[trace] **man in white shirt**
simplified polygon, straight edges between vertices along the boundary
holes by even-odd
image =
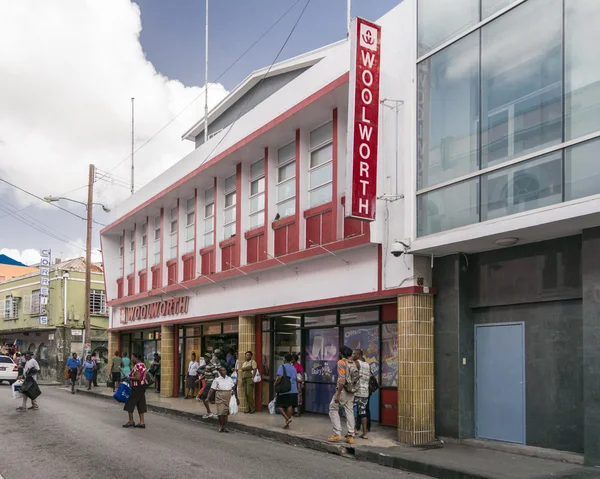
[[[30,376],[34,381],[37,381],[37,374],[40,369],[38,362],[34,359],[31,352],[27,351],[25,354],[26,362],[23,370],[23,374],[19,379],[25,379]],[[16,409],[19,411],[26,411],[27,407],[27,401],[28,397],[26,394],[22,394],[23,398],[22,406]],[[36,400],[32,399],[32,406],[28,409],[35,410],[40,409]]]
[[[235,385],[234,381],[226,373],[226,368],[222,365],[219,369],[219,376],[215,378],[212,384],[209,399],[215,394],[217,399],[215,400],[220,427],[218,432],[229,432],[226,428],[229,412],[229,406],[232,395],[232,391]]]

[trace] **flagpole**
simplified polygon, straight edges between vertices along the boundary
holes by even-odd
[[[204,120],[204,142],[206,143],[208,139],[208,64],[208,56],[209,52],[208,43],[208,37],[209,33],[208,26],[208,19],[209,11],[208,0],[205,0],[205,91]]]

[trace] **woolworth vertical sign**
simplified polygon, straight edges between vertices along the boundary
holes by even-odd
[[[379,108],[380,84],[381,27],[358,17],[353,22],[351,33],[351,61],[349,87],[348,148],[346,203],[346,217],[370,221],[375,219],[376,209]]]

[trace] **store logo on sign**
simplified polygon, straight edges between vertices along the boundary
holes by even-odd
[[[348,131],[348,167],[349,173],[346,191],[347,217],[370,221],[375,220],[375,209],[377,193],[378,128],[379,116],[380,72],[380,53],[381,27],[357,17],[352,33],[352,61],[350,75]]]
[[[163,301],[157,301],[147,305],[131,307],[127,307],[125,314],[121,316],[121,323],[125,324],[129,322],[145,319],[151,319],[163,316],[168,316],[187,313],[189,306],[189,297],[180,297]]]

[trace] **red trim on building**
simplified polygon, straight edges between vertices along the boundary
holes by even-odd
[[[211,280],[201,277],[185,285],[188,288],[199,285],[212,283],[214,281],[219,281],[238,276],[243,275],[242,271],[246,273],[254,272],[275,267],[281,266],[280,261],[290,264],[297,261],[306,260],[315,257],[330,254],[321,248],[311,248],[286,255],[276,259],[271,259],[258,263],[250,265],[245,265],[236,270],[224,271],[211,275]],[[358,247],[369,243],[370,239],[368,235],[362,235],[346,239],[339,240],[329,244],[327,249],[330,251],[337,251],[345,249]],[[121,301],[116,300],[109,302],[108,306],[114,306],[134,300],[147,298],[148,294],[144,294]],[[179,285],[170,285],[163,290],[166,292],[174,292],[184,288]]]
[[[248,231],[244,233],[245,240],[246,239],[247,239],[255,237],[265,233],[265,229],[266,230],[265,226],[262,226]]]
[[[119,278],[118,280],[117,278],[117,298],[120,299],[124,299],[124,282],[123,278]]]
[[[332,141],[332,202],[333,206],[332,210],[333,240],[337,240],[340,236],[338,229],[338,209],[339,209],[337,201],[338,195],[338,157],[339,153],[338,134],[338,108],[333,108],[333,121],[332,130],[333,134]]]
[[[164,264],[164,240],[166,231],[164,225],[165,221],[164,220],[164,206],[160,210],[160,221],[161,225],[160,238],[160,267],[159,280],[157,286],[159,288],[161,288],[163,283],[163,278],[162,267]]]
[[[134,294],[136,293],[135,284],[135,274],[137,263],[137,224],[134,224],[133,234],[134,238],[134,249],[133,253],[134,259],[133,264],[134,262],[133,271],[134,273],[131,274],[131,276],[134,276],[133,293]],[[131,293],[128,288],[128,294],[131,295]]]
[[[126,326],[121,328],[112,328],[108,331],[120,331],[136,329],[144,329],[150,326],[154,327],[165,324],[189,324],[199,322],[215,321],[229,319],[233,316],[237,316],[280,313],[291,312],[319,308],[325,306],[343,306],[352,304],[353,307],[366,306],[374,301],[394,298],[400,295],[415,294],[436,294],[430,287],[428,293],[424,293],[424,287],[414,286],[409,287],[398,288],[377,292],[372,292],[296,303],[249,310],[244,310],[204,316],[198,316],[182,319],[175,319],[147,324]]]
[[[242,242],[241,239],[242,211],[242,203],[241,199],[242,187],[242,164],[238,163],[236,166],[236,233],[235,237],[236,239],[236,243],[234,247],[235,253],[235,257],[233,258],[232,265],[239,267],[240,263]]]
[[[309,248],[333,242],[335,233],[335,226],[333,222],[333,202],[310,209],[304,212],[306,235],[306,243],[305,247]]]
[[[101,230],[99,234],[103,234],[116,226],[131,216],[147,207],[176,188],[247,144],[324,96],[350,80],[348,71],[338,78],[306,98],[280,115],[256,130],[212,159],[206,162],[156,195]]]
[[[382,291],[383,273],[383,268],[382,245],[378,243],[378,256],[377,261],[378,259],[377,267],[378,291]]]
[[[179,393],[179,333],[179,328],[175,326],[174,331],[173,337],[174,343],[173,347],[174,353],[174,375],[173,394],[176,399]]]
[[[345,217],[346,205],[346,198],[344,195],[340,200],[344,210],[343,234],[343,238],[349,238],[358,236],[370,233],[370,228],[368,222],[351,218]]]
[[[264,212],[264,235],[265,233],[264,245],[265,249],[264,252],[259,251],[259,258],[262,257],[267,258],[268,247],[269,243],[269,233],[267,227],[269,220],[269,151],[268,147],[265,147],[264,152],[264,165],[265,187],[264,199],[265,203]]]
[[[296,184],[295,211],[296,225],[295,232],[293,228],[288,229],[287,248],[287,253],[298,251],[300,243],[300,202],[301,188],[300,175],[301,153],[300,143],[301,139],[301,134],[300,129],[296,129],[296,172],[295,183]]]
[[[141,294],[147,292],[148,288],[148,279],[147,270],[143,270],[138,272],[139,280],[139,293]]]
[[[181,226],[180,203],[180,198],[177,198],[177,223],[176,242],[176,246],[175,269],[175,283],[179,282],[178,266],[180,254],[180,233],[182,225]]]
[[[329,203],[323,204],[304,211],[303,213],[304,219],[309,218],[313,216],[319,215],[325,212],[330,211],[333,209],[333,204],[334,203],[330,202]]]
[[[104,266],[103,267],[103,278],[104,286],[105,296],[108,302],[108,293],[106,279],[106,275],[104,272]],[[102,242],[102,236],[100,236],[100,248],[102,259],[102,265],[105,265],[106,265],[104,254],[104,252]]]
[[[198,190],[197,187],[194,191],[194,240],[193,261],[192,266],[194,279],[197,275],[197,264],[198,252],[197,245],[198,233],[200,230],[198,220]],[[186,226],[187,224],[187,216],[186,218]]]
[[[149,254],[150,233],[149,224],[149,216],[146,216],[146,264],[144,269],[147,271],[150,263]],[[152,237],[153,239],[153,234]]]
[[[211,267],[211,271],[216,272],[216,257],[217,253],[216,249],[217,245],[217,214],[218,208],[217,210],[218,205],[217,198],[217,179],[215,176],[213,186],[213,241],[214,251],[211,260],[212,262]]]

